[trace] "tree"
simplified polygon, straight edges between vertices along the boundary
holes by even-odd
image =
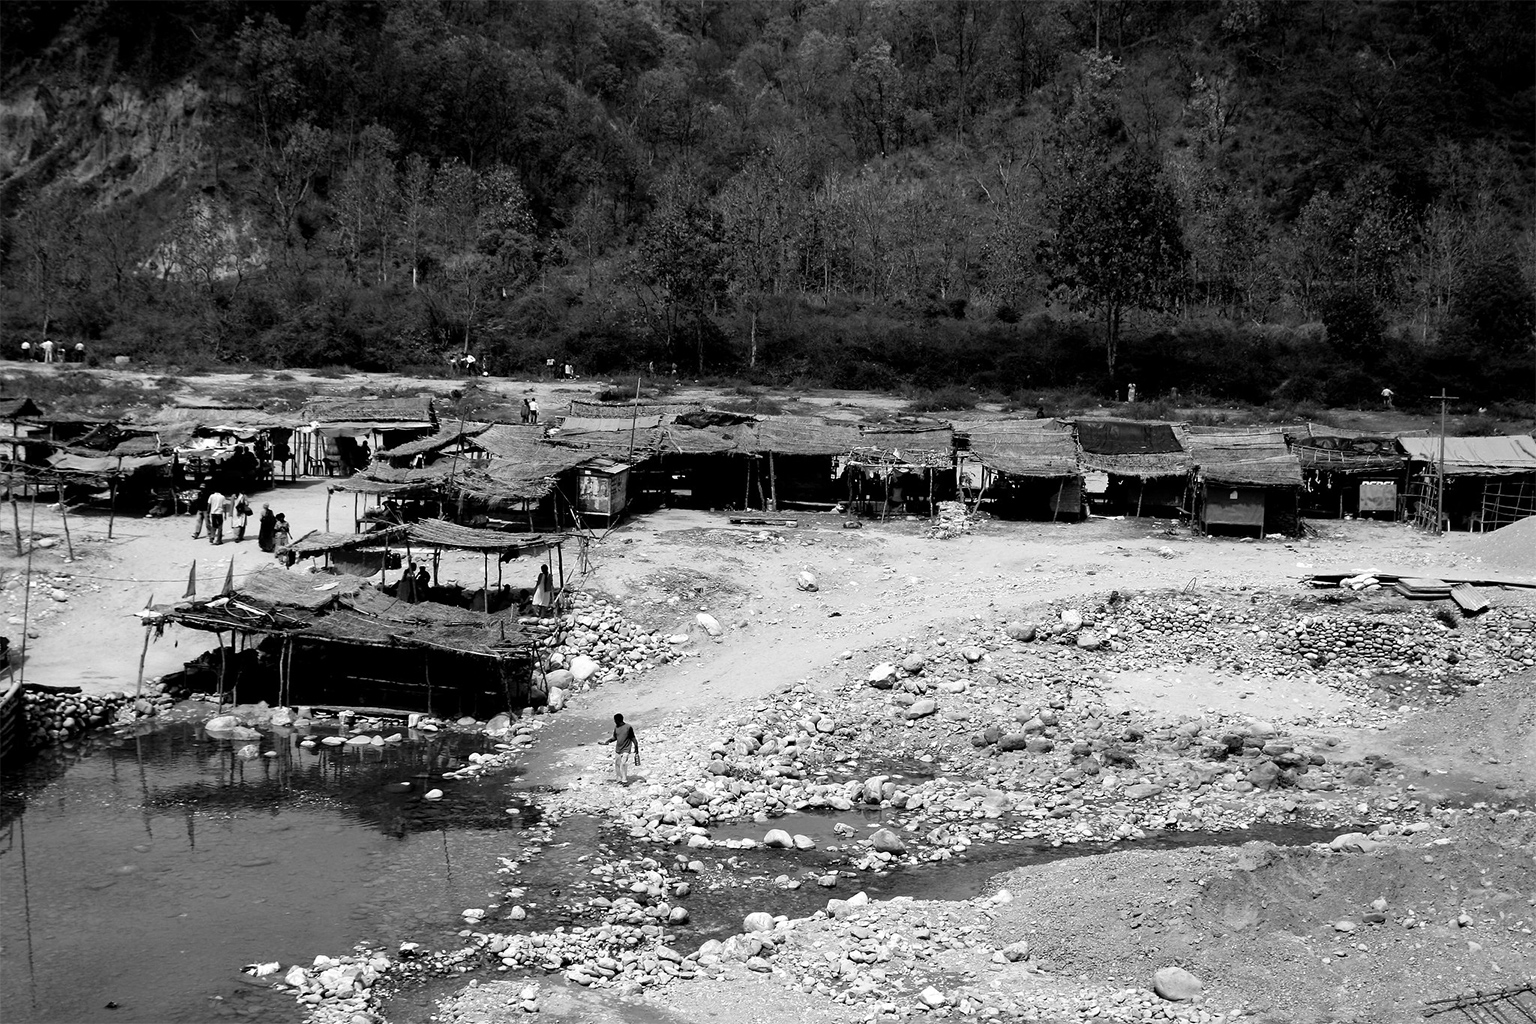
[[[673,356],[679,329],[686,324],[693,328],[699,373],[704,371],[704,347],[708,317],[725,298],[731,275],[730,242],[722,216],[708,204],[699,184],[684,172],[669,173],[660,186],[656,211],[639,240],[638,265],[639,279],[650,289],[661,325],[668,354]]]
[[[1328,341],[1339,354],[1358,366],[1369,365],[1379,357],[1385,325],[1379,305],[1369,292],[1361,288],[1345,287],[1334,292],[1322,303],[1321,314]]]
[[[1039,257],[1057,287],[1065,289],[1074,307],[1090,309],[1103,320],[1107,372],[1113,385],[1123,316],[1129,309],[1160,309],[1177,291],[1187,256],[1180,231],[1178,202],[1155,162],[1135,155],[1122,163],[1083,167],[1060,187],[1054,199],[1054,236],[1040,243]]]
[[[393,133],[377,125],[370,125],[360,133],[355,156],[341,176],[332,196],[332,206],[336,216],[336,239],[349,273],[355,281],[361,281],[363,259],[370,252],[377,252],[377,278],[381,283],[387,280],[387,264],[391,231],[400,197],[392,160],[396,145]]]

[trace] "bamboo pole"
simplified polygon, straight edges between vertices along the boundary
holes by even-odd
[[[224,706],[224,698],[226,663],[226,654],[221,631],[216,630],[216,640],[219,644],[220,654],[220,663],[218,675],[218,708],[221,714]]]
[[[32,525],[29,529],[29,540],[26,552],[26,569],[23,620],[23,634],[21,646],[21,681],[24,686],[27,661],[27,650],[29,631],[30,600],[32,589],[32,563],[34,546],[30,543],[30,535],[35,528],[36,499],[35,490],[32,496],[31,518]]]
[[[330,516],[331,502],[333,493],[328,486],[327,491],[325,514],[325,530],[330,533]]]
[[[14,473],[12,474],[9,486],[11,509],[13,513],[13,522],[16,554],[18,558],[24,556],[19,520],[19,507],[15,495]]]
[[[57,484],[57,492],[66,542],[66,546],[69,559],[73,561],[75,556],[73,551],[71,533],[69,528],[67,506],[64,497],[62,481]]]
[[[771,511],[777,512],[779,506],[778,501],[776,483],[776,470],[774,453],[771,451],[767,453],[769,472],[771,507]]]
[[[115,474],[109,483],[109,490],[110,494],[109,503],[109,523],[107,539],[112,540],[115,521],[115,502],[118,480]],[[119,466],[121,463],[121,459],[119,459]]]
[[[148,648],[151,637],[152,627],[146,624],[145,633],[138,666],[138,673],[136,689],[136,697],[141,696]]]

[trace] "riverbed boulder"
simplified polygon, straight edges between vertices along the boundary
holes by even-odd
[[[1184,969],[1176,966],[1160,968],[1154,975],[1153,985],[1154,992],[1161,998],[1171,1001],[1188,1001],[1200,997],[1203,992],[1203,983],[1196,976]]]
[[[913,653],[904,658],[901,666],[903,670],[909,674],[915,675],[921,673],[924,669],[926,665],[925,659],[919,654]]]
[[[548,691],[546,702],[549,711],[556,712],[562,710],[566,704],[567,696],[567,691],[559,687],[551,686]]]
[[[212,717],[205,723],[204,728],[208,733],[226,733],[243,725],[242,721],[235,715],[226,714]]]
[[[1036,638],[1038,630],[1034,623],[1012,622],[1005,627],[1005,633],[1012,639],[1022,642],[1031,642]]]
[[[793,846],[793,840],[789,832],[782,829],[771,829],[764,835],[763,842],[764,847],[776,849],[786,849]]]
[[[1021,939],[1004,946],[1000,952],[1004,959],[1010,962],[1016,962],[1024,960],[1028,957],[1029,947],[1027,939]]]
[[[1020,732],[1000,735],[996,741],[999,750],[1008,752],[1025,750],[1031,738],[1029,734]]]
[[[567,691],[572,689],[576,681],[571,672],[565,669],[555,669],[545,673],[545,682],[551,690],[557,688]]]
[[[772,931],[774,927],[774,921],[773,916],[765,912],[754,912],[746,916],[743,921],[743,931],[747,933]]]
[[[868,677],[868,684],[877,689],[891,689],[894,684],[896,673],[896,667],[889,663],[881,663],[870,670]]]
[[[513,725],[511,717],[504,713],[492,717],[486,724],[485,729],[486,735],[491,738],[504,738],[511,732]]]
[[[1372,853],[1380,847],[1381,843],[1360,832],[1352,832],[1339,835],[1328,844],[1330,849],[1338,852],[1357,853]]]
[[[1067,632],[1074,631],[1081,628],[1084,622],[1082,612],[1076,609],[1064,609],[1060,614],[1060,622]]]
[[[809,592],[816,592],[818,588],[817,582],[813,574],[808,571],[800,571],[796,577],[796,586],[798,590]]]
[[[706,612],[701,612],[696,615],[696,622],[699,627],[703,628],[708,635],[712,637],[720,637],[722,634],[722,627],[716,618]]]
[[[576,683],[585,683],[600,670],[600,665],[596,660],[586,655],[578,655],[571,659],[569,671]]]
[[[904,717],[909,720],[919,719],[933,715],[937,710],[937,702],[932,699],[924,698],[913,703],[904,713]]]
[[[906,851],[906,844],[896,833],[889,829],[883,827],[872,835],[870,841],[874,849],[879,852],[898,854]]]

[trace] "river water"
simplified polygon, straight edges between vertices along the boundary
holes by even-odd
[[[549,834],[539,826],[536,788],[514,768],[473,780],[440,779],[490,743],[481,736],[412,733],[404,744],[304,748],[290,729],[266,733],[258,745],[275,756],[243,759],[237,743],[208,737],[195,722],[181,722],[128,738],[100,736],[43,754],[0,791],[0,993],[6,1022],[196,1022],[216,1020],[297,1021],[303,1016],[291,997],[239,972],[244,963],[277,961],[284,967],[350,951],[358,942],[390,947],[409,939],[429,948],[458,948],[462,909],[502,903],[508,880],[495,874],[502,858],[537,849],[516,880],[528,890],[529,920],[504,928],[553,926],[551,894],[592,889],[587,860],[596,850],[631,857],[672,857],[674,849],[637,846],[621,831],[593,818],[568,817]],[[716,838],[759,838],[768,826],[813,835],[824,848],[813,851],[707,851],[708,860],[731,859],[729,883],[702,888],[686,901],[694,919],[676,940],[681,949],[738,931],[744,913],[762,909],[800,917],[861,889],[875,896],[963,899],[978,895],[997,872],[1061,857],[1106,851],[1108,844],[992,843],[946,863],[846,877],[834,892],[811,885],[786,889],[783,877],[846,867],[847,854],[835,851],[834,820],[871,828],[879,812],[790,816],[767,826],[747,823],[715,829]],[[1141,841],[1138,848],[1269,840],[1288,844],[1326,839],[1338,830],[1285,826],[1214,835],[1177,834]],[[395,1000],[390,1013],[429,1011],[428,991]],[[428,784],[446,790],[441,802],[423,800]]]

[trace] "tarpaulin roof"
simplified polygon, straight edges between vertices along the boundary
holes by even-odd
[[[1069,429],[1054,420],[1021,420],[979,421],[956,426],[957,431],[968,438],[969,449],[976,459],[989,469],[1014,477],[1041,477],[1046,478],[1076,476],[1080,474],[1076,447]]]
[[[1170,423],[1114,419],[1081,418],[1075,421],[1078,442],[1084,453],[1115,455],[1182,454],[1184,450]]]
[[[1299,487],[1302,483],[1299,461],[1289,448],[1282,428],[1256,427],[1251,428],[1199,427],[1179,425],[1176,430],[1180,440],[1194,461],[1200,477],[1212,483],[1242,486],[1275,487]]]
[[[1445,450],[1444,459],[1446,476],[1464,475],[1479,476],[1536,473],[1536,440],[1526,434],[1503,437],[1448,437],[1444,439]],[[1439,466],[1441,438],[1401,438],[1399,442],[1412,462]]]
[[[550,435],[546,440],[555,445],[579,449],[595,454],[618,458],[630,458],[631,449],[636,460],[642,459],[662,449],[666,443],[663,428],[640,426],[632,435],[627,425],[621,430],[582,430],[574,431],[562,429],[559,433]]]
[[[407,537],[416,544],[500,554],[516,557],[545,550],[563,543],[563,535],[529,534],[516,534],[503,531],[471,528],[444,520],[424,520],[407,525]]]
[[[1307,422],[1295,427],[1286,427],[1287,433],[1294,438],[1384,438],[1425,437],[1430,435],[1427,429],[1379,431],[1350,428]]]
[[[169,465],[170,460],[167,456],[155,455],[118,457],[114,456],[89,457],[63,453],[57,453],[49,457],[49,464],[52,470],[106,476],[117,475],[120,471],[124,476],[141,468]]]

